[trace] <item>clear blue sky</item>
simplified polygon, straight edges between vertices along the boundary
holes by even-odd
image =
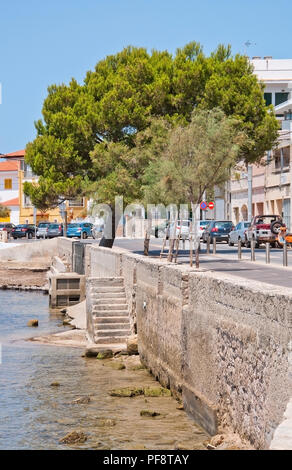
[[[292,3],[287,0],[116,0],[50,0],[46,2],[38,0],[2,0],[0,12],[0,81],[2,85],[2,103],[0,107],[0,153],[6,153],[23,148],[35,136],[34,121],[41,117],[42,103],[46,95],[47,85],[54,83],[68,83],[73,76],[81,83],[87,70],[92,69],[96,62],[108,55],[117,52],[127,45],[141,46],[174,52],[177,48],[193,40],[200,42],[204,47],[205,53],[209,54],[220,43],[231,44],[234,53],[238,52],[245,53],[244,43],[249,40],[254,44],[248,48],[248,55],[271,55],[275,58],[291,58],[291,31]]]

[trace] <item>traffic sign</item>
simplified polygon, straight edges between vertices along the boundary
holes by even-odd
[[[210,210],[214,209],[214,202],[209,202],[208,207]]]
[[[203,200],[200,204],[200,209],[205,210],[207,209],[207,203],[204,201]]]

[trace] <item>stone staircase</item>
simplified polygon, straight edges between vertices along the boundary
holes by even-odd
[[[117,343],[125,345],[127,337],[131,335],[131,331],[129,313],[124,285],[124,281],[122,277],[115,277],[113,278],[96,278],[90,287],[89,291],[91,307],[91,311],[93,326],[93,339],[95,344],[100,345],[105,345]]]

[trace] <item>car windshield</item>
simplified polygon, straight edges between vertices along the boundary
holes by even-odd
[[[27,228],[30,226],[26,224],[21,224],[23,225],[19,225],[15,228]]]
[[[49,226],[51,224],[47,223],[40,223],[38,227],[39,228],[45,228]]]
[[[50,224],[49,227],[49,229],[55,229],[59,228],[59,225],[61,224]]]
[[[68,229],[70,228],[74,228],[82,226],[81,225],[76,223],[72,223],[68,225]]]
[[[227,222],[221,221],[223,222],[215,222],[214,227],[219,228],[223,228],[223,229],[232,227],[232,222],[225,221]]]
[[[6,227],[5,226],[5,224],[0,224],[0,228]]]
[[[255,221],[256,224],[270,224],[275,221],[278,220],[279,220],[279,216],[273,215],[271,216],[261,216],[256,218]]]
[[[244,228],[247,228],[251,225],[250,222],[245,222],[244,224]]]

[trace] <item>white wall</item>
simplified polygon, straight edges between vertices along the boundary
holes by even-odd
[[[1,170],[0,175],[0,203],[3,202],[19,197],[18,173],[15,171],[11,172],[13,171],[2,172]],[[12,189],[10,190],[5,190],[5,186],[4,185],[5,179],[12,179]]]

